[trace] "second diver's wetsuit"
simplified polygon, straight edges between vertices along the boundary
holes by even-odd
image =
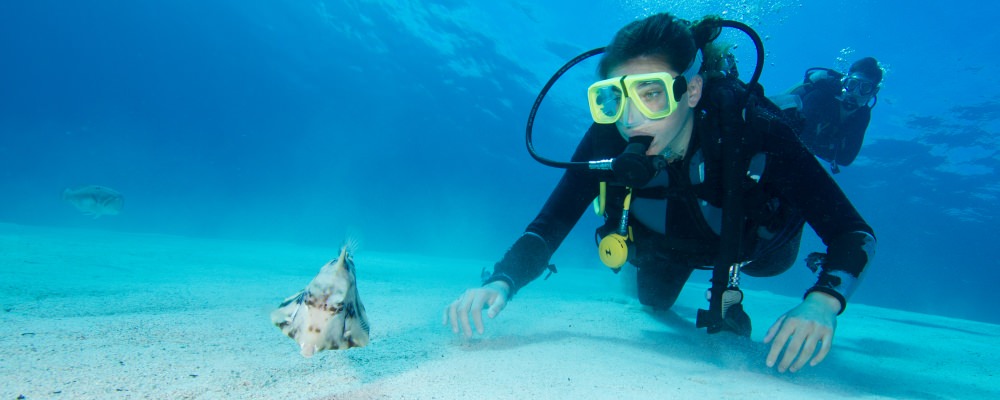
[[[799,96],[801,100],[801,109],[791,109],[784,111],[796,123],[792,126],[799,134],[799,138],[813,154],[833,165],[848,166],[854,161],[861,149],[866,131],[871,119],[871,108],[867,105],[862,105],[848,115],[843,115],[841,100],[837,97],[841,94],[840,76],[828,74],[795,88],[790,94]]]
[[[839,299],[843,308],[874,251],[874,234],[832,178],[796,137],[786,122],[769,110],[761,110],[772,122],[754,133],[761,135],[761,148],[753,158],[749,173],[760,179],[746,195],[748,222],[744,236],[744,258],[755,260],[742,270],[752,276],[774,276],[788,269],[796,257],[803,222],[808,222],[829,249],[818,282],[806,292],[822,291]],[[670,307],[694,268],[713,265],[719,252],[722,184],[714,156],[703,150],[699,132],[707,126],[701,114],[696,114],[695,130],[685,158],[670,163],[648,185],[634,191],[629,221],[634,234],[635,250],[628,261],[639,268],[638,281],[640,302],[659,307]],[[536,217],[484,282],[505,281],[511,286],[511,296],[544,271],[551,256],[598,194],[600,177],[591,171],[567,170]],[[593,124],[577,147],[572,161],[587,161],[613,158],[624,150],[626,143],[614,125]],[[608,188],[606,226],[597,230],[602,236],[615,228],[622,212],[625,189],[619,185]]]

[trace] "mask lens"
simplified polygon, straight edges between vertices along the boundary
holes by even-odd
[[[657,79],[649,79],[635,82],[632,87],[630,94],[634,101],[641,102],[644,107],[654,115],[658,115],[664,112],[669,113],[669,104],[666,84],[663,80]]]
[[[602,114],[610,118],[616,117],[621,108],[622,98],[622,91],[616,86],[611,86],[598,89],[595,102],[600,109]]]
[[[628,96],[641,112],[649,119],[659,119],[668,116],[676,107],[673,90],[674,78],[667,73],[653,73],[626,77],[627,90]]]

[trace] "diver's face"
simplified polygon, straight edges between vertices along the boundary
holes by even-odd
[[[630,100],[626,102],[626,106],[620,119],[615,123],[620,133],[626,138],[637,136],[652,136],[653,140],[646,154],[651,155],[658,155],[663,154],[667,147],[679,137],[683,137],[693,129],[693,108],[700,98],[702,82],[701,78],[697,76],[688,82],[687,90],[678,103],[677,109],[664,118],[650,119],[643,115]],[[660,72],[666,72],[675,77],[680,74],[669,65],[660,59],[645,57],[637,57],[629,60],[617,66],[609,72],[609,77]],[[672,147],[677,147],[678,143],[673,143]],[[687,143],[682,143],[682,147],[686,147]],[[688,140],[690,135],[686,135]]]
[[[848,113],[852,113],[857,110],[863,105],[868,103],[872,96],[864,96],[848,92],[846,92],[841,94],[840,98],[841,102],[841,109]]]
[[[846,112],[851,113],[864,105],[868,104],[878,90],[878,85],[871,79],[856,73],[852,73],[842,82],[842,90],[840,98],[841,102],[841,108]]]

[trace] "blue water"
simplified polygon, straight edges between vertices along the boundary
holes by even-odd
[[[372,250],[496,260],[540,208],[561,172],[535,163],[524,149],[524,125],[531,103],[550,74],[575,54],[605,44],[622,24],[664,7],[652,1],[540,2],[432,1],[423,2],[206,0],[148,1],[32,1],[0,2],[0,223],[337,245],[345,235],[356,235]],[[689,19],[712,12],[749,22],[766,38],[767,59],[762,81],[769,94],[782,91],[799,81],[808,66],[839,67],[869,54],[889,67],[859,160],[835,177],[879,235],[878,257],[852,301],[998,323],[992,292],[1000,278],[1000,262],[988,248],[996,244],[999,105],[993,13],[971,3],[833,0],[822,2],[782,2],[766,6],[749,1],[688,3],[675,11]],[[539,150],[555,159],[568,157],[588,119],[579,94],[593,77],[593,63],[579,67],[562,80],[540,112],[536,132]],[[105,185],[125,194],[123,214],[91,219],[59,200],[63,188],[91,184]],[[599,219],[588,214],[553,259],[562,267],[599,268],[590,237]],[[751,287],[797,296],[812,283],[807,270],[798,266],[783,277],[750,282]],[[824,250],[815,237],[806,237],[802,253]],[[749,76],[750,53],[741,54],[741,68]],[[470,285],[480,267],[470,266]]]

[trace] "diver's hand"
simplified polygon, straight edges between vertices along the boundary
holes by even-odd
[[[476,330],[481,335],[484,331],[482,317],[482,312],[484,308],[488,307],[487,315],[492,319],[505,307],[510,291],[510,286],[506,282],[495,281],[478,288],[468,289],[456,300],[446,307],[443,318],[443,324],[447,325],[451,321],[452,332],[458,334],[460,326],[465,337],[472,337],[472,331],[469,322],[470,313]]]
[[[784,355],[778,367],[779,372],[791,371],[796,372],[802,368],[808,361],[810,366],[815,366],[824,360],[831,348],[833,338],[836,327],[836,320],[837,314],[841,308],[840,302],[832,296],[821,292],[811,292],[801,304],[781,316],[769,330],[763,343],[772,343],[766,362],[767,367],[773,367],[784,348]],[[817,344],[821,348],[816,352]]]

